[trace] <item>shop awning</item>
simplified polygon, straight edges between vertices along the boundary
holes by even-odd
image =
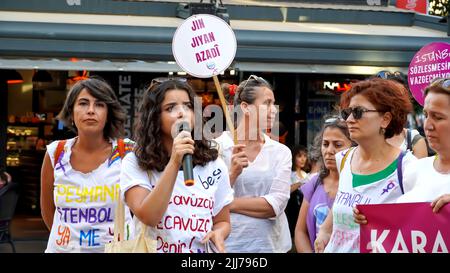
[[[50,58],[43,66],[67,64],[67,68],[85,65],[95,69],[91,65],[102,67],[113,66],[107,70],[164,71],[178,69],[166,63],[173,60],[171,45],[172,38],[177,26],[182,22],[181,18],[148,16],[75,14],[32,12],[0,11],[0,55],[16,60],[37,58],[41,59]],[[237,67],[244,69],[251,63],[259,63],[259,67],[265,63],[278,64],[279,71],[304,71],[310,68],[316,71],[338,71],[343,66],[368,67],[407,67],[412,57],[423,45],[435,41],[450,41],[446,32],[413,25],[388,25],[342,24],[297,22],[230,20],[238,41],[238,48],[235,60]],[[110,61],[112,63],[85,63],[71,64],[63,60],[73,58]],[[7,64],[15,64],[10,61],[3,61],[3,68]],[[51,61],[55,58],[63,61]]]

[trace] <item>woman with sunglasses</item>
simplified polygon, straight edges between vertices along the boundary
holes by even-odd
[[[335,155],[337,152],[350,148],[352,144],[346,123],[340,117],[332,116],[326,119],[322,129],[316,137],[315,142],[317,141],[321,143],[320,169],[319,173],[311,177],[301,188],[304,197],[298,215],[298,219],[295,228],[295,245],[298,253],[310,253],[314,251],[314,242],[319,228],[325,220],[331,208],[338,189],[339,175],[336,164]]]
[[[234,108],[237,113],[237,144],[234,146],[233,137],[230,132],[226,131],[217,139],[225,161],[230,171],[230,182],[234,190],[235,198],[230,207],[232,228],[230,236],[226,241],[227,249],[231,252],[253,252],[264,253],[289,251],[292,245],[288,222],[284,211],[290,197],[291,151],[284,145],[271,139],[264,132],[273,125],[277,111],[274,96],[271,85],[263,78],[252,75],[248,80],[244,81],[238,86],[225,84],[223,88],[228,95],[234,95]]]
[[[227,167],[218,156],[218,152],[203,137],[193,140],[193,127],[204,125],[194,123],[194,100],[195,94],[191,87],[185,80],[175,79],[157,79],[145,92],[139,108],[139,113],[135,126],[136,149],[125,157],[120,178],[121,190],[126,202],[139,221],[153,228],[147,229],[150,236],[157,240],[157,253],[201,253],[207,251],[206,246],[210,239],[220,252],[225,252],[224,242],[230,231],[229,205],[233,197]],[[184,180],[182,165],[183,157],[188,154],[192,155],[194,185]],[[180,129],[181,124],[187,124],[189,128]]]
[[[43,220],[50,231],[46,252],[104,252],[104,245],[113,240],[114,220],[115,209],[119,196],[119,179],[122,162],[121,158],[132,149],[133,143],[128,139],[121,139],[124,133],[124,126],[126,115],[111,87],[104,81],[98,78],[90,78],[76,82],[69,92],[62,109],[57,118],[76,133],[76,137],[65,140],[55,141],[48,145],[41,171],[41,211]],[[131,215],[126,208],[126,230],[130,231]],[[130,238],[130,232],[126,232],[125,237]]]
[[[403,189],[408,190],[412,187],[402,175],[409,164],[417,159],[410,153],[404,153],[397,147],[391,145],[385,140],[396,134],[400,133],[406,122],[407,115],[413,108],[403,86],[393,81],[376,78],[359,82],[353,85],[351,89],[343,94],[341,98],[342,117],[347,123],[351,139],[359,145],[337,154],[336,159],[340,174],[338,191],[332,209],[332,229],[326,224],[322,226],[315,244],[316,250],[321,251],[322,246],[326,245],[325,252],[359,252],[359,225],[353,222],[353,208],[358,204],[375,204],[395,202],[403,193]]]
[[[415,202],[431,202],[430,205],[433,212],[438,212],[442,206],[450,202],[450,103],[450,78],[445,79],[437,78],[424,90],[425,100],[423,111],[425,116],[424,128],[426,136],[432,148],[437,152],[436,156],[429,157],[421,159],[413,163],[405,172],[405,179],[411,180],[414,186],[411,191],[407,192],[397,200],[398,203]],[[367,224],[367,218],[356,209],[354,209],[355,222],[362,224]]]

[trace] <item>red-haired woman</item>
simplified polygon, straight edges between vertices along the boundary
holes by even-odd
[[[359,252],[359,225],[353,221],[353,208],[358,204],[369,204],[394,203],[403,193],[412,187],[403,178],[404,168],[416,159],[412,154],[403,152],[397,147],[391,145],[385,140],[401,132],[406,122],[407,114],[413,109],[404,87],[392,81],[376,78],[355,83],[351,89],[341,97],[342,118],[346,120],[351,139],[359,145],[355,148],[351,148],[336,155],[336,162],[340,172],[339,186],[332,209],[332,216],[333,222],[331,231],[331,225],[324,224],[321,228],[315,243],[316,250],[320,252],[326,244],[325,252]],[[327,219],[326,224],[332,220]]]

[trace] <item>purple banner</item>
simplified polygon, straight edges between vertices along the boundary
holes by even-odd
[[[409,87],[413,96],[420,105],[424,106],[424,88],[435,78],[443,78],[450,77],[450,44],[441,42],[434,42],[422,47],[414,56],[409,66],[408,77],[408,81]]]
[[[368,224],[364,225],[360,225],[360,253],[366,253],[372,252],[383,253],[447,253],[450,246],[450,205],[442,207],[438,213],[433,213],[429,202],[424,203],[383,204],[369,205],[358,205],[357,207],[367,218]]]

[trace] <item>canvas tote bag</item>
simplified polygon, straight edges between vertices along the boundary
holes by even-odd
[[[139,234],[135,238],[131,240],[125,240],[124,230],[125,222],[125,208],[124,203],[121,199],[119,193],[118,205],[116,206],[114,224],[114,238],[112,242],[105,245],[105,253],[156,253],[156,240],[146,236],[146,232],[148,227],[142,222],[138,221],[137,225],[141,225]],[[118,152],[122,160],[125,155],[125,147],[123,139],[118,139]]]
[[[125,240],[124,232],[125,220],[125,210],[123,201],[119,197],[118,204],[116,210],[114,222],[114,238],[112,242],[105,245],[105,253],[156,253],[156,240],[147,236],[146,237],[146,233],[148,226],[138,220],[137,224],[141,225],[139,234],[135,238],[131,240]]]

